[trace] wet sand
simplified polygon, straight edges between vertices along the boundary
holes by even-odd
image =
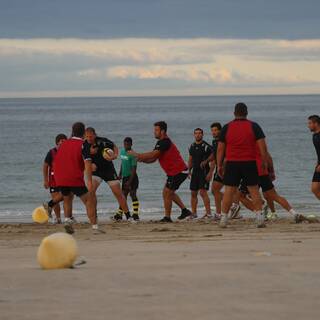
[[[0,319],[47,319],[187,319],[318,319],[320,294],[320,224],[294,224],[285,219],[270,224],[264,229],[257,229],[251,220],[235,221],[226,229],[220,229],[215,223],[191,222],[169,224],[145,223],[133,224],[123,223],[107,224],[102,227],[108,232],[104,235],[92,235],[89,224],[75,225],[80,254],[88,263],[73,269],[46,271],[40,269],[36,260],[36,254],[39,243],[44,236],[63,230],[63,226],[44,226],[28,224],[15,225],[5,224],[0,225]]]

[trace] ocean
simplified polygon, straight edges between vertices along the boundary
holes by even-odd
[[[109,138],[122,148],[123,137],[132,136],[134,143],[134,149],[139,152],[152,150],[156,142],[153,136],[153,122],[164,119],[168,124],[168,134],[177,145],[186,161],[188,157],[188,147],[193,141],[193,128],[200,127],[204,129],[206,141],[211,144],[210,123],[218,121],[224,124],[233,119],[233,109],[236,102],[243,101],[249,106],[249,118],[259,123],[265,132],[270,152],[273,157],[277,176],[276,187],[280,194],[286,197],[296,210],[305,213],[320,213],[320,204],[309,190],[316,161],[311,135],[307,127],[307,118],[310,114],[319,113],[320,107],[320,95],[295,95],[293,96],[240,96],[172,97],[72,98],[0,99],[0,148],[1,152],[0,165],[0,220],[10,222],[31,221],[32,210],[49,197],[48,191],[43,188],[42,175],[42,166],[45,155],[54,145],[54,138],[59,133],[70,135],[72,123],[82,120],[86,125],[96,128],[98,135]],[[140,183],[138,194],[141,204],[141,218],[146,219],[155,219],[161,217],[163,210],[161,192],[166,177],[158,164],[138,164],[138,172]],[[100,217],[108,219],[116,210],[118,206],[107,185],[102,184],[98,192],[98,210]],[[189,207],[190,199],[189,182],[187,180],[178,192]],[[77,198],[74,209],[75,215],[84,220],[84,208]],[[118,159],[114,164],[118,170],[120,166]],[[199,212],[203,211],[201,199]],[[212,207],[215,206],[211,195]],[[175,208],[174,215],[179,213]]]

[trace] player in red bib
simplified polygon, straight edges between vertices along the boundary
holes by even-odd
[[[51,222],[56,223],[61,223],[60,205],[59,204],[63,199],[63,198],[59,189],[56,185],[53,168],[53,164],[57,153],[59,148],[62,144],[67,138],[65,134],[58,134],[55,139],[56,147],[50,149],[45,158],[43,165],[43,184],[45,189],[49,189],[52,200],[47,203],[44,203],[44,207],[48,212]],[[53,221],[51,214],[53,208],[56,216]]]
[[[171,218],[172,204],[174,202],[181,208],[181,214],[177,219],[182,220],[190,216],[191,212],[186,207],[180,198],[176,193],[180,186],[186,179],[188,176],[188,168],[176,146],[167,135],[167,124],[163,121],[154,123],[154,136],[158,140],[153,151],[145,153],[137,153],[133,151],[128,152],[137,158],[139,162],[149,163],[153,163],[158,160],[162,168],[167,175],[167,180],[163,190],[163,197],[165,212],[165,216],[159,221],[164,222],[172,222]]]
[[[265,141],[265,136],[259,125],[247,119],[247,106],[243,103],[238,103],[235,107],[234,115],[235,119],[224,126],[221,132],[218,148],[217,162],[219,175],[223,178],[223,182],[225,186],[225,191],[222,204],[222,214],[220,222],[220,227],[226,227],[228,219],[228,214],[233,201],[233,197],[242,180],[247,186],[254,205],[254,209],[257,216],[257,227],[264,227],[264,216],[262,212],[262,199],[260,195],[258,186],[259,178],[256,160],[256,144],[261,152],[262,162],[262,166],[266,167],[266,157],[267,153]],[[223,165],[225,161],[225,166]]]
[[[55,159],[53,168],[57,187],[59,188],[63,196],[64,204],[64,212],[67,220],[66,227],[67,232],[73,233],[73,229],[71,225],[72,206],[73,200],[73,195],[78,196],[84,204],[86,208],[87,215],[91,223],[94,233],[103,233],[105,232],[98,228],[95,208],[92,193],[92,165],[90,152],[90,148],[84,148],[83,143],[84,143],[85,127],[83,123],[79,122],[73,125],[72,130],[72,137],[64,142],[59,149]],[[85,170],[87,181],[87,187],[84,178],[84,172]]]

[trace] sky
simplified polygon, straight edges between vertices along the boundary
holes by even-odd
[[[106,0],[102,1],[66,0],[0,0],[0,97],[83,96],[130,96],[173,95],[266,94],[287,94],[320,93],[320,0],[297,1],[293,0],[218,0]]]

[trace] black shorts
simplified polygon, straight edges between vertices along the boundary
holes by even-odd
[[[118,180],[118,176],[115,170],[111,170],[107,172],[93,172],[93,176],[96,176],[102,179],[106,182],[111,181]]]
[[[209,182],[205,180],[207,175],[205,171],[201,170],[198,171],[193,171],[191,177],[190,186],[190,190],[193,191],[197,191],[202,189],[209,190]]]
[[[224,185],[229,186],[238,187],[242,180],[246,186],[253,186],[258,185],[259,179],[256,161],[227,161],[225,168],[225,171],[223,181]]]
[[[171,190],[178,190],[181,184],[187,179],[188,175],[187,173],[182,172],[174,176],[168,176],[167,178],[166,187]]]
[[[132,181],[130,187],[130,191],[137,190],[139,186],[139,180],[137,175],[136,174]],[[127,189],[125,187],[125,183],[130,179],[130,175],[129,177],[123,177],[122,180],[122,190],[123,190]]]
[[[65,187],[61,186],[63,187],[59,187],[61,192],[63,196],[67,196],[71,193],[77,196],[78,197],[80,197],[85,194],[89,192],[88,191],[87,187],[83,186],[79,187]]]
[[[262,191],[262,192],[266,192],[272,190],[274,187],[273,183],[269,175],[264,175],[266,176],[259,176],[259,182],[258,184]],[[249,194],[249,192],[246,184],[242,181],[241,182],[238,190],[244,194]]]
[[[218,182],[222,184],[223,184],[223,180],[219,175],[217,171],[215,171],[213,179],[213,182]]]
[[[320,173],[315,171],[313,177],[312,182],[320,182]]]
[[[60,188],[58,187],[50,187],[49,190],[50,193],[56,193],[61,192]]]
[[[261,188],[262,192],[266,192],[272,190],[274,187],[273,183],[269,175],[265,175],[263,176],[259,176],[259,187]]]

